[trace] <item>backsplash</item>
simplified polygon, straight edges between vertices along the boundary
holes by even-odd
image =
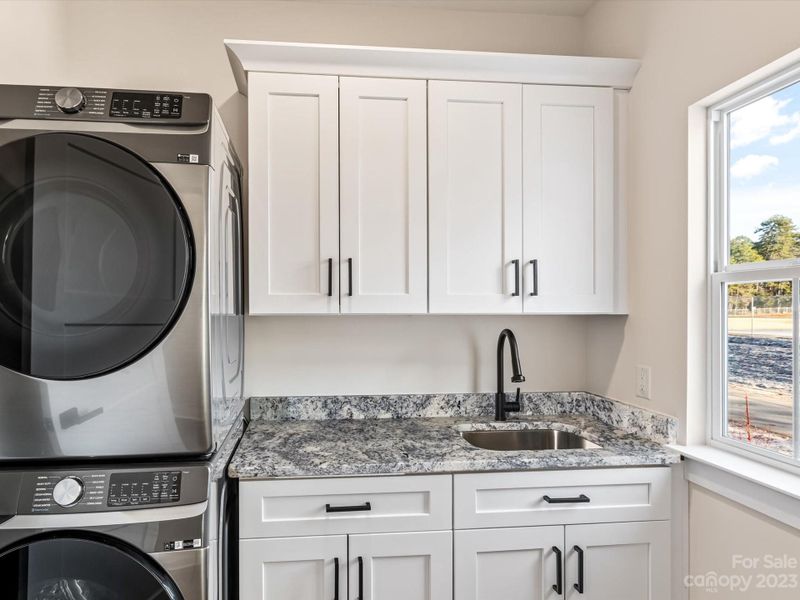
[[[414,418],[486,416],[494,415],[494,393],[465,393],[461,394],[420,394],[364,396],[319,396],[255,397],[251,399],[251,419],[266,420],[391,419]],[[588,415],[628,433],[632,433],[659,443],[675,443],[677,438],[677,419],[590,393],[584,392],[530,392],[521,394],[522,413],[529,415]]]

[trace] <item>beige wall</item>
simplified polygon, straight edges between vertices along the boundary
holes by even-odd
[[[678,416],[684,435],[687,415],[687,298],[697,296],[698,288],[687,289],[687,261],[704,261],[695,253],[689,258],[687,248],[687,112],[690,105],[735,80],[800,46],[800,2],[746,1],[653,1],[641,2],[603,0],[591,7],[584,20],[584,52],[591,55],[633,57],[643,60],[631,94],[628,186],[630,317],[593,319],[588,325],[588,389]],[[652,402],[635,398],[634,369],[637,364],[652,366]]]
[[[797,585],[792,585],[790,580],[784,579],[786,587],[780,588],[782,574],[800,576],[798,564],[779,563],[774,559],[785,556],[800,562],[800,531],[772,520],[697,486],[691,486],[689,491],[690,505],[690,571],[693,583],[691,596],[693,600],[709,599],[744,600],[797,600],[799,593]],[[721,576],[737,576],[739,585],[733,589],[720,587],[716,592],[708,588],[709,580],[696,578],[713,572]],[[777,581],[769,575],[779,576]],[[750,563],[744,559],[755,559]]]
[[[588,390],[679,416],[682,438],[686,433],[687,416],[703,412],[705,389],[701,382],[705,369],[702,359],[704,283],[694,275],[704,270],[704,251],[687,235],[698,230],[698,222],[688,220],[704,214],[704,206],[688,206],[688,107],[711,93],[800,46],[800,2],[742,1],[657,1],[639,2],[600,0],[585,17],[585,54],[641,58],[642,66],[631,93],[628,187],[630,310],[629,318],[601,318],[588,321]],[[734,569],[731,563],[732,555],[757,556],[786,553],[800,559],[798,532],[700,488],[691,487],[689,510],[689,573],[750,574],[750,570]],[[797,588],[782,592],[751,587],[747,592],[709,592],[693,587],[690,598],[766,599],[797,598]],[[635,398],[633,373],[637,364],[652,365],[652,402]]]
[[[344,4],[333,1],[305,2],[183,1],[106,1],[0,2],[0,83],[118,86],[131,88],[206,91],[213,95],[243,159],[246,145],[246,99],[237,92],[222,41],[230,38],[568,54],[578,54],[581,48],[581,22],[579,18]],[[370,393],[493,390],[495,337],[502,327],[512,326],[518,335],[528,382],[524,389],[569,390],[586,388],[585,318],[380,317],[366,318],[247,318],[246,392],[250,394]]]

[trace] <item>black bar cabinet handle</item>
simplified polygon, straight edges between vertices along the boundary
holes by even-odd
[[[530,292],[530,296],[538,296],[538,259],[533,259],[529,261],[532,266],[532,270],[533,282],[532,291]]]
[[[520,259],[516,259],[511,262],[514,264],[515,272],[514,279],[515,277],[515,290],[512,296],[520,296]]]
[[[363,589],[363,557],[359,556],[358,559],[359,572],[358,575],[358,600],[364,600]]]
[[[368,511],[372,509],[370,502],[366,502],[361,505],[339,506],[333,506],[330,504],[325,505],[327,513],[347,512]]]
[[[544,495],[543,498],[544,501],[550,504],[556,504],[579,503],[590,503],[590,498],[582,493],[578,497],[553,498],[548,495]]]
[[[331,297],[333,291],[332,286],[333,288],[333,258],[328,258],[328,296]]]
[[[552,549],[556,556],[557,563],[556,570],[556,575],[557,583],[552,586],[552,589],[557,593],[555,594],[561,595],[563,591],[562,583],[563,579],[562,572],[562,554],[561,550],[557,547],[553,545]]]
[[[353,296],[353,259],[348,257],[348,296]]]
[[[339,558],[335,556],[334,561],[335,572],[334,577],[334,600],[339,600]]]
[[[575,545],[573,549],[577,552],[578,556],[578,583],[574,584],[574,588],[578,593],[583,594],[584,592],[584,551],[579,546]]]

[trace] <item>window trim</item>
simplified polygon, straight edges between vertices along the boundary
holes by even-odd
[[[728,127],[730,113],[746,105],[800,82],[800,64],[795,64],[744,89],[712,105],[707,108],[707,141],[708,247],[707,283],[708,353],[708,399],[706,433],[706,442],[708,446],[735,453],[800,475],[800,258],[785,260],[733,265],[729,264],[728,166],[729,162]],[[792,282],[793,374],[792,379],[792,434],[793,456],[789,457],[748,444],[723,435],[727,412],[726,389],[727,362],[726,341],[727,337],[725,320],[727,301],[723,293],[724,284],[746,281],[762,281],[785,280]]]

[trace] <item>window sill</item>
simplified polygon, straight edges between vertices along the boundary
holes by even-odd
[[[687,480],[788,525],[800,530],[800,476],[788,472],[723,450],[703,445],[693,446],[670,445],[669,447],[681,453],[687,460],[685,474]]]

